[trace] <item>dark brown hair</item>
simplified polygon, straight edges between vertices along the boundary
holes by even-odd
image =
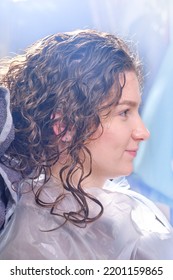
[[[79,151],[89,155],[91,164],[88,177],[92,171],[92,156],[85,145],[86,140],[90,138],[97,129],[101,122],[100,115],[103,110],[117,104],[122,94],[122,88],[119,81],[119,74],[128,71],[134,71],[140,79],[140,66],[138,58],[128,47],[125,41],[113,35],[93,30],[79,30],[74,32],[52,35],[40,40],[31,46],[22,54],[12,58],[9,64],[8,71],[2,76],[1,83],[10,89],[11,96],[11,102],[12,114],[16,131],[15,139],[8,150],[8,154],[11,159],[15,159],[16,164],[15,168],[22,173],[23,178],[31,177],[33,179],[37,177],[41,174],[45,174],[45,180],[40,189],[36,194],[36,199],[37,203],[43,206],[49,206],[39,198],[42,189],[51,176],[51,168],[59,159],[62,152],[60,148],[59,143],[68,130],[73,130],[73,138],[66,149],[71,159],[70,165],[65,165],[61,170],[59,174],[64,188],[74,196],[81,209],[76,213],[73,212],[63,213],[63,217],[75,224],[79,225],[83,225],[96,219],[102,214],[103,208],[100,202],[83,191],[80,183],[85,179],[83,174],[80,179],[76,187],[72,184],[72,178],[79,167],[84,175],[83,164],[79,156]],[[96,217],[89,217],[89,212],[88,199],[92,199],[96,203],[100,205],[101,209]],[[64,124],[64,128],[57,136],[53,132],[53,124],[58,121]],[[52,213],[55,205],[59,201],[57,197],[56,203],[49,204]],[[68,170],[65,180],[63,174]],[[59,118],[52,118],[58,114]],[[111,102],[104,102],[107,100]]]

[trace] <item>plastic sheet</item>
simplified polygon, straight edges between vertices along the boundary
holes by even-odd
[[[67,223],[57,230],[44,232],[40,230],[49,230],[57,226],[58,217],[51,216],[48,209],[39,207],[34,201],[34,196],[32,192],[23,195],[17,205],[15,213],[0,237],[0,259],[84,259],[173,259],[173,230],[164,216],[156,206],[152,202],[140,195],[130,190],[112,182],[108,182],[104,189],[94,188],[87,189],[89,192],[100,200],[104,206],[104,214],[95,222],[90,224],[85,228],[79,228],[69,223]],[[50,200],[56,196],[59,190],[53,181],[44,189],[44,196]],[[72,196],[67,194],[60,207],[68,209],[75,209],[77,206]],[[91,214],[95,214],[97,210],[94,204],[90,204]],[[59,219],[59,224],[63,221]]]

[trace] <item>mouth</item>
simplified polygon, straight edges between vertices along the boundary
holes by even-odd
[[[131,157],[135,158],[137,155],[137,151],[139,150],[126,150],[126,151]]]

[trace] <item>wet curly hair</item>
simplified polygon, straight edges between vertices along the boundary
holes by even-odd
[[[82,189],[81,184],[84,179],[92,173],[92,155],[85,145],[86,141],[90,138],[101,124],[100,116],[101,112],[117,104],[121,96],[123,88],[120,84],[119,77],[120,73],[127,71],[134,71],[141,80],[141,69],[138,57],[128,46],[130,45],[120,38],[110,34],[93,30],[77,30],[77,31],[65,33],[60,33],[48,36],[38,41],[25,50],[22,54],[14,57],[9,61],[8,70],[1,78],[1,83],[9,89],[11,94],[11,107],[16,133],[15,139],[8,150],[8,155],[11,159],[15,159],[16,164],[15,169],[21,172],[24,179],[29,176],[33,179],[37,177],[41,174],[45,174],[45,180],[39,190],[35,194],[36,203],[46,207],[50,207],[50,212],[53,213],[55,207],[59,200],[58,197],[52,205],[45,202],[40,199],[41,192],[45,184],[51,177],[51,168],[55,163],[59,161],[61,154],[65,151],[60,148],[59,143],[68,130],[73,130],[73,137],[69,145],[65,148],[71,159],[70,164],[64,165],[59,174],[64,188],[73,195],[79,205],[79,212],[65,212],[61,215],[67,220],[78,226],[82,226],[97,219],[103,212],[103,206],[97,199],[89,195]],[[92,200],[100,206],[100,211],[96,217],[89,217],[89,208],[88,199]],[[83,162],[78,154],[82,152],[90,157],[90,169],[87,176],[84,171]],[[57,135],[53,131],[53,126],[57,121],[63,124],[64,129]],[[79,167],[81,170],[81,176],[77,185],[74,187],[72,178]],[[125,83],[125,74],[124,75],[124,85]]]

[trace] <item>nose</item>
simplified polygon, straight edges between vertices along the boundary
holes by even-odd
[[[150,137],[150,133],[149,131],[145,126],[141,118],[139,116],[139,121],[138,123],[132,132],[132,136],[134,140],[142,141],[146,140]]]

